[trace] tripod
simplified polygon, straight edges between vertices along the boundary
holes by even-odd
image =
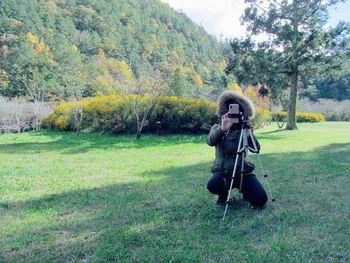
[[[241,128],[239,140],[234,166],[233,172],[231,177],[231,181],[226,203],[225,209],[222,221],[224,221],[227,211],[230,198],[234,180],[235,179],[239,156],[241,156],[241,160],[240,185],[239,192],[242,193],[242,188],[244,169],[244,160],[248,153],[248,151],[256,153],[263,173],[263,177],[266,181],[268,176],[265,172],[262,165],[259,154],[259,150],[251,129],[249,122],[248,117],[243,117],[241,114],[232,114],[231,117],[238,117],[235,115],[239,115],[240,118]],[[270,197],[272,202],[276,201],[272,196],[269,184],[268,182],[267,186]],[[249,136],[254,147],[250,147],[248,141],[248,136]],[[274,206],[276,210],[276,206],[274,205]]]

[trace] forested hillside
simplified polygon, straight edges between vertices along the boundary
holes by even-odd
[[[67,99],[71,97],[90,96],[108,94],[115,91],[115,89],[142,75],[159,76],[168,83],[172,94],[193,97],[201,97],[214,95],[219,92],[226,86],[224,74],[225,65],[224,47],[184,15],[157,0],[140,1],[136,0],[2,0],[0,4],[0,95],[8,97],[24,96],[31,100],[45,101]]]

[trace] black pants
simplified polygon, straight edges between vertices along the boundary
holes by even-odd
[[[251,203],[253,206],[260,207],[264,206],[267,201],[267,195],[263,187],[254,174],[243,174],[242,190],[243,198]],[[218,172],[213,174],[212,178],[208,181],[207,187],[210,192],[218,195],[226,199],[227,197],[231,181],[231,175],[222,172]],[[239,190],[241,176],[236,174],[233,184],[233,188],[238,188]]]

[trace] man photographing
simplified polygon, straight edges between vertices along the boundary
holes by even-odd
[[[213,125],[207,138],[207,144],[210,146],[215,146],[215,159],[211,170],[213,174],[207,185],[208,190],[212,193],[218,195],[217,204],[221,205],[232,204],[228,199],[229,191],[231,187],[240,189],[244,199],[251,203],[254,207],[263,207],[267,201],[267,194],[253,172],[255,167],[243,153],[239,153],[241,143],[242,125],[248,125],[247,123],[243,124],[238,119],[239,115],[248,122],[248,118],[254,117],[255,111],[253,103],[245,96],[233,91],[224,91],[218,99],[217,115],[222,118],[220,124]],[[253,134],[251,133],[247,135],[247,147],[260,149],[260,145]]]

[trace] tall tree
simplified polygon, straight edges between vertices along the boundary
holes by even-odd
[[[237,55],[228,67],[228,72],[236,73],[239,81],[249,79],[267,84],[273,89],[284,87],[289,87],[289,100],[287,124],[287,129],[296,129],[296,111],[297,91],[300,86],[301,78],[312,75],[320,75],[340,70],[344,59],[345,52],[347,47],[345,35],[349,33],[349,24],[341,23],[335,29],[324,29],[327,20],[327,9],[342,0],[244,0],[248,5],[241,20],[248,26],[249,36],[262,34],[269,39],[257,45],[248,38],[244,41],[236,40],[231,44]],[[245,68],[248,72],[242,72]]]
[[[187,81],[185,77],[179,68],[178,67],[175,71],[173,78],[170,84],[170,89],[173,95],[180,97],[184,95],[184,91],[186,90],[187,85]]]
[[[146,75],[140,74],[139,78],[135,81],[134,85],[124,86],[125,87],[124,91],[119,92],[118,95],[123,97],[130,107],[134,117],[135,117],[137,126],[136,133],[136,139],[140,139],[142,132],[144,126],[151,112],[155,106],[158,102],[160,97],[161,96],[167,93],[169,88],[167,84],[163,79],[160,72],[154,72],[150,75],[148,74]],[[127,95],[131,93],[135,95],[133,96]]]

